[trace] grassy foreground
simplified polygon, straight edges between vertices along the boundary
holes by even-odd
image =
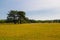
[[[38,23],[34,23],[36,24],[0,24],[0,40],[60,40],[60,24],[58,23],[42,23],[44,24]]]

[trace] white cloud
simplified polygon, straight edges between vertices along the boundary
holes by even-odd
[[[56,19],[60,19],[60,8],[58,9],[57,7],[56,9],[52,9],[44,10],[39,10],[31,11],[30,10],[29,15],[27,15],[30,19],[43,20],[51,20]],[[27,14],[28,14],[28,13],[27,12]]]
[[[7,0],[5,1],[7,5],[9,1],[10,2],[15,5],[16,5],[17,8],[20,9],[28,11],[36,10],[47,9],[56,8],[60,7],[60,0]]]
[[[60,14],[58,12],[57,14],[51,15],[46,15],[42,16],[38,14],[33,16],[29,16],[30,19],[41,20],[49,20],[60,19]]]
[[[60,0],[26,0],[21,2],[23,2],[24,9],[25,8],[27,10],[36,10],[45,9],[56,8],[60,7]]]

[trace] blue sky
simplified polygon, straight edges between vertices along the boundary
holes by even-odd
[[[11,9],[12,10],[25,11],[26,13],[26,17],[30,18],[29,19],[42,20],[47,20],[56,19],[60,19],[60,0],[0,0],[0,19],[6,19],[8,13]]]

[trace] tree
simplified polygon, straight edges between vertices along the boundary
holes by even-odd
[[[23,11],[17,11],[11,10],[13,11],[10,11],[7,17],[7,21],[10,22],[14,22],[15,24],[18,23],[23,23],[21,22],[26,20],[24,19],[25,17],[25,12]]]
[[[20,23],[22,23],[26,20],[24,20],[25,16],[25,12],[23,11],[18,11],[17,14],[19,15],[19,19],[18,19]]]

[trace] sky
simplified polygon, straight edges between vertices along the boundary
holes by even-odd
[[[47,20],[60,19],[60,0],[0,0],[0,19],[6,19],[7,15],[11,9],[12,10],[25,11],[26,13],[26,17],[30,18],[29,19],[42,20]]]

